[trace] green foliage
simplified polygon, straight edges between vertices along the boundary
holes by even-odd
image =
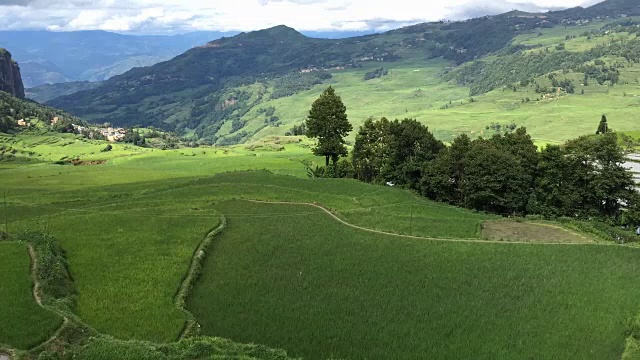
[[[145,137],[141,135],[139,131],[131,129],[127,129],[124,137],[123,142],[126,143],[132,144],[136,146],[145,146],[146,142],[146,141]]]
[[[60,125],[54,126],[54,130],[64,132],[59,129],[70,127],[71,123],[84,124],[82,120],[67,114],[63,111],[40,105],[34,102],[27,100],[19,99],[8,94],[0,91],[0,132],[7,132],[16,129],[18,120],[24,120],[31,123],[34,119],[49,124],[51,120],[58,116]]]
[[[37,257],[37,267],[35,270],[42,295],[43,304],[60,310],[73,312],[75,308],[76,298],[76,292],[73,281],[69,271],[66,257],[64,252],[55,238],[49,233],[42,231],[26,231],[16,235],[15,240],[21,242],[30,244],[35,250]]]
[[[107,337],[93,338],[85,345],[74,350],[73,359],[84,360],[109,360],[115,357],[124,360],[187,360],[192,359],[221,360],[226,359],[249,360],[284,360],[291,359],[284,350],[276,350],[260,345],[243,345],[224,339],[199,337],[186,339],[179,342],[168,344],[158,344],[136,341],[123,341]]]
[[[318,156],[324,156],[326,160],[326,166],[329,166],[329,159],[335,165],[340,157],[347,155],[347,150],[344,139],[352,129],[352,125],[348,121],[346,113],[346,108],[341,99],[340,96],[336,95],[335,90],[330,86],[323,92],[317,100],[313,103],[306,122],[307,131],[306,135],[311,138],[317,138],[318,142],[312,153]]]
[[[387,75],[388,73],[388,69],[380,68],[378,68],[373,71],[365,73],[364,80],[366,81],[382,77]]]
[[[307,176],[310,178],[353,178],[355,173],[354,174],[353,164],[346,159],[342,159],[336,163],[331,163],[325,166],[313,166],[313,164],[305,163],[307,171]]]
[[[332,75],[326,71],[312,71],[314,72],[307,73],[293,72],[280,77],[275,78],[274,83],[274,90],[271,95],[271,99],[276,99],[284,97],[291,96],[300,92],[308,90],[317,85],[321,84],[325,81],[332,78]]]
[[[306,127],[306,123],[302,123],[301,125],[294,125],[293,128],[286,133],[285,132],[285,136],[301,136],[306,135],[307,130]]]
[[[367,120],[356,137],[353,153],[353,162],[357,178],[365,181],[380,183],[391,182],[411,188],[417,189],[422,173],[422,167],[424,163],[434,159],[439,152],[444,149],[444,144],[436,139],[426,126],[413,119],[396,120],[390,123],[385,117],[375,122],[371,119]]]
[[[609,129],[606,116],[604,115],[603,114],[597,130],[596,133],[596,135],[600,134],[604,134],[609,132]]]
[[[568,142],[565,147],[549,146],[539,153],[531,137],[523,127],[511,133],[498,133],[489,139],[480,138],[472,141],[465,135],[456,138],[449,149],[445,149],[424,126],[413,120],[389,122],[385,119],[375,122],[370,119],[360,128],[353,151],[353,162],[356,178],[369,182],[391,182],[418,190],[424,195],[432,199],[470,208],[500,214],[540,214],[552,217],[557,216],[599,217],[608,221],[620,221],[624,204],[636,204],[633,200],[637,195],[632,174],[622,166],[625,161],[623,149],[617,144],[617,135],[610,133],[596,137],[584,137]]]

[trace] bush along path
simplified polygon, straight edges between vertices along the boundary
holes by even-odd
[[[142,358],[149,360],[215,359],[234,358],[246,360],[286,360],[291,359],[284,350],[274,349],[259,345],[236,343],[230,340],[212,337],[196,337],[199,327],[193,316],[184,307],[185,301],[198,278],[207,248],[216,236],[222,232],[226,225],[226,219],[221,216],[217,227],[208,233],[195,251],[188,272],[176,294],[175,304],[186,313],[188,319],[179,341],[167,344],[157,344],[141,341],[130,341],[120,340],[100,333],[86,324],[75,313],[76,293],[64,253],[53,236],[44,231],[30,231],[19,234],[9,240],[27,244],[31,261],[31,274],[33,281],[33,296],[38,305],[61,316],[64,320],[61,326],[47,341],[28,351],[21,351],[0,346],[0,360],[71,360],[109,360],[113,359],[128,360],[138,360]]]
[[[75,315],[76,293],[73,281],[68,270],[68,265],[64,253],[53,236],[43,231],[27,231],[19,234],[10,240],[27,244],[29,254],[31,261],[30,273],[33,284],[32,294],[37,304],[47,310],[54,312],[63,318],[62,324],[47,341],[28,351],[12,351],[12,357],[18,359],[28,359],[43,358],[48,359],[52,354],[53,349],[68,349],[87,337],[98,333],[86,325]]]
[[[188,318],[180,335],[179,339],[182,339],[198,335],[200,331],[200,326],[193,314],[186,309],[186,301],[201,274],[203,263],[207,253],[207,250],[214,238],[223,232],[226,227],[227,222],[225,217],[221,214],[218,226],[209,232],[204,238],[195,251],[192,257],[189,269],[175,297],[175,305],[184,312]]]

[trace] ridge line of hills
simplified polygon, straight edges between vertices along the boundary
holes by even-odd
[[[217,39],[153,66],[136,68],[98,84],[80,83],[69,84],[65,94],[46,103],[92,122],[108,122],[118,126],[153,126],[175,132],[198,143],[225,145],[255,140],[270,134],[281,135],[304,118],[304,112],[319,87],[331,84],[355,98],[356,116],[350,116],[357,126],[368,116],[448,116],[445,111],[456,106],[478,107],[476,98],[507,87],[523,94],[521,103],[574,93],[582,76],[603,85],[612,86],[628,80],[619,72],[623,65],[640,59],[639,45],[635,35],[640,7],[631,0],[609,0],[591,7],[536,14],[516,11],[457,22],[437,22],[417,24],[383,33],[342,39],[324,39],[310,38],[284,25]],[[363,97],[373,84],[390,94],[397,90],[394,86],[404,76],[402,92],[413,91],[411,96],[365,109]],[[628,34],[628,38],[601,44],[586,44],[583,49],[565,49],[565,43],[599,39],[612,31]],[[480,131],[490,123],[466,125],[439,133],[445,139],[463,131]],[[406,76],[410,68],[430,72],[428,77]],[[421,88],[434,86],[439,89],[428,97]],[[426,97],[425,101],[418,103],[415,98]],[[544,38],[552,32],[554,38]]]

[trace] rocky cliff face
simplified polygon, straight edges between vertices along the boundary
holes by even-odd
[[[25,98],[24,88],[18,64],[13,60],[11,54],[7,51],[3,49],[0,49],[0,91],[4,91],[16,97],[21,98]]]

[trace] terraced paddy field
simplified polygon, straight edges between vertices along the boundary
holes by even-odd
[[[63,322],[62,318],[53,313],[38,306],[32,294],[33,283],[30,274],[30,260],[26,244],[0,242],[0,272],[1,276],[0,285],[0,349],[3,344],[17,349],[26,350],[38,345],[49,338]]]
[[[640,288],[636,286],[640,249],[603,243],[552,244],[496,243],[483,240],[482,224],[497,217],[431,202],[400,189],[363,184],[353,180],[307,179],[300,160],[310,158],[304,145],[289,144],[281,151],[252,151],[245,148],[128,152],[124,149],[101,166],[56,165],[46,161],[1,163],[0,182],[7,191],[7,212],[0,206],[0,219],[7,219],[10,234],[29,229],[43,229],[56,237],[65,251],[78,295],[75,312],[89,327],[118,339],[172,343],[180,336],[190,315],[176,307],[176,296],[191,265],[195,251],[206,235],[226,218],[227,226],[206,251],[201,276],[186,303],[202,327],[202,334],[284,349],[292,356],[316,359],[339,357],[352,359],[423,358],[502,358],[605,359],[621,357],[632,319],[640,312]],[[0,289],[23,283],[22,303],[31,300],[27,254],[23,245],[1,244],[14,247],[16,264],[0,278]],[[135,359],[139,353],[149,353],[149,359],[162,359],[185,343],[166,346],[128,342],[119,348],[121,359]],[[107,358],[115,350],[106,338],[98,338],[76,358]],[[0,342],[14,348],[33,345],[18,342],[13,327]],[[14,307],[0,306],[0,319],[16,318]],[[311,203],[321,206],[255,203],[246,200]],[[255,358],[263,358],[264,350],[252,349]],[[218,348],[207,340],[197,348]],[[532,234],[526,241],[549,241]],[[62,320],[53,317],[51,330]],[[270,358],[284,358],[280,351]]]
[[[207,258],[204,273],[188,305],[200,321],[206,334],[226,337],[242,342],[255,341],[277,347],[287,348],[292,355],[313,359],[339,358],[398,359],[426,358],[451,359],[519,359],[523,358],[550,359],[602,359],[619,357],[624,346],[626,321],[637,311],[640,287],[628,287],[638,270],[639,251],[609,246],[571,245],[541,245],[446,242],[400,238],[355,230],[340,224],[326,214],[304,205],[260,204],[243,201],[230,201],[217,206],[228,218],[228,227],[212,248],[212,256]]]

